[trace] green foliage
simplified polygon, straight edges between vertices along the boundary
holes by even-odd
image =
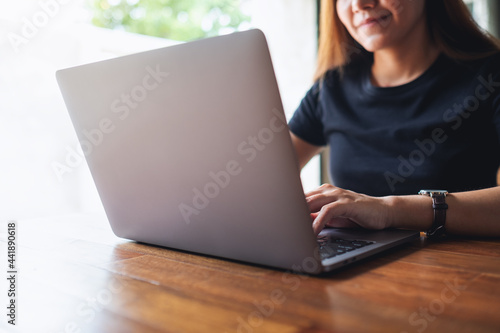
[[[89,0],[93,13],[92,23],[99,27],[114,29],[121,29],[130,32],[176,40],[184,41],[219,35],[224,32],[236,31],[242,24],[249,23],[249,18],[240,9],[240,0]]]

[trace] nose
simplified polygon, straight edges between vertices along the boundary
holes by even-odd
[[[352,0],[352,8],[353,12],[356,12],[361,10],[372,9],[375,7],[376,3],[377,0]]]

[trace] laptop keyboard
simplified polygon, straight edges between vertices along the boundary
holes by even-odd
[[[328,236],[319,236],[317,239],[319,246],[320,251],[321,259],[326,259],[345,254],[349,252],[366,246],[374,243],[373,241],[355,240],[350,240],[335,238]]]

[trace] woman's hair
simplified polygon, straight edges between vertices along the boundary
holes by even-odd
[[[432,40],[444,55],[456,60],[463,61],[480,59],[496,53],[500,51],[500,42],[491,35],[480,28],[474,20],[466,5],[460,0],[426,0],[425,6],[428,28]],[[319,44],[317,66],[314,77],[315,81],[321,79],[329,69],[341,69],[357,56],[367,53],[350,35],[339,19],[336,10],[336,0],[322,0],[321,3]]]

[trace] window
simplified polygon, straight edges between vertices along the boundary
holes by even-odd
[[[464,0],[474,18],[482,28],[486,30],[499,37],[499,29],[498,21],[500,13],[499,11],[498,0]]]

